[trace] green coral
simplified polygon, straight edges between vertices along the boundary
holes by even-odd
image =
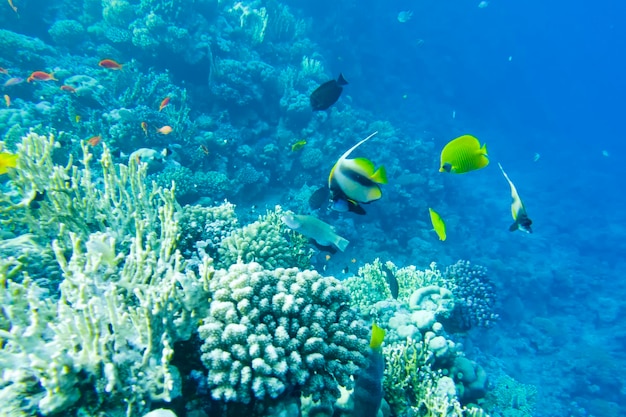
[[[381,261],[377,258],[373,263],[366,264],[359,268],[357,276],[349,277],[344,281],[344,285],[349,289],[351,296],[351,304],[362,312],[367,312],[376,302],[391,298],[391,293],[386,282]]]
[[[417,289],[432,285],[445,287],[445,283],[441,271],[437,268],[436,263],[432,262],[427,270],[419,270],[413,265],[398,269],[395,275],[399,285],[400,290],[398,299],[408,303],[411,294]]]
[[[351,293],[351,304],[365,313],[377,302],[391,298],[391,293],[386,278],[385,268],[394,275],[398,283],[399,290],[398,301],[408,305],[410,296],[416,290],[431,285],[443,285],[444,281],[441,273],[437,268],[435,263],[431,264],[429,269],[423,270],[418,270],[415,266],[411,265],[403,268],[399,268],[389,260],[383,264],[378,257],[371,263],[366,264],[359,268],[357,276],[351,277],[345,280],[345,284],[349,289]]]
[[[458,399],[454,381],[440,370],[436,370],[432,368],[434,357],[426,342],[407,339],[404,344],[395,344],[384,349],[386,363],[383,384],[386,399],[395,415],[418,417],[451,417],[486,416],[485,412],[479,407],[465,407],[461,405]]]
[[[312,252],[305,238],[286,227],[281,220],[282,210],[278,205],[274,211],[268,211],[266,215],[262,216],[255,222],[237,230],[221,242],[218,252],[217,265],[222,268],[226,268],[238,262],[257,262],[267,269],[294,267],[305,269],[309,268]]]

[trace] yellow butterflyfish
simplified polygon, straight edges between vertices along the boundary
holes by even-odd
[[[0,176],[1,174],[5,174],[7,173],[9,168],[15,168],[17,164],[18,155],[4,152],[0,153]]]
[[[291,151],[294,152],[295,152],[303,148],[307,143],[307,141],[305,140],[301,140],[297,141],[291,145]]]
[[[441,241],[445,241],[447,237],[446,232],[446,227],[444,222],[440,215],[435,211],[431,208],[429,208],[430,217],[432,225],[436,233]]]
[[[446,172],[458,174],[480,169],[486,167],[489,163],[486,146],[486,144],[481,145],[476,137],[469,135],[463,135],[449,142],[442,150],[441,155],[440,167],[439,172]]]
[[[373,323],[372,326],[372,332],[370,342],[370,348],[377,351],[381,349],[385,334],[385,330],[380,327],[375,323]]]

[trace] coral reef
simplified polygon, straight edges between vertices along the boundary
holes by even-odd
[[[0,214],[3,223],[15,226],[16,231],[30,231],[42,242],[49,242],[64,278],[58,285],[59,297],[48,298],[45,291],[29,279],[26,269],[19,268],[19,260],[8,258],[0,262],[0,295],[3,307],[0,332],[2,350],[0,395],[8,401],[2,401],[3,414],[11,414],[20,409],[30,414],[52,415],[76,406],[91,416],[100,411],[123,412],[129,415],[148,411],[153,401],[170,401],[180,394],[180,373],[170,362],[175,342],[189,339],[196,326],[193,316],[202,314],[210,262],[206,257],[197,274],[183,268],[182,259],[175,249],[178,231],[173,191],[154,187],[150,192],[144,183],[145,171],[114,164],[106,147],[100,160],[103,178],[103,188],[92,179],[91,156],[84,147],[83,169],[53,165],[54,139],[30,134],[18,147],[18,167],[12,171],[13,200],[3,196]],[[37,189],[45,193],[45,200],[31,206],[32,194]],[[54,218],[54,222],[44,224],[43,214]],[[94,402],[87,399],[95,393],[100,398]],[[25,404],[21,403],[23,397],[31,399]]]
[[[274,211],[270,211],[255,222],[244,227],[232,233],[221,242],[218,252],[217,265],[225,268],[240,261],[245,263],[254,262],[261,264],[266,269],[284,268],[296,266],[303,270],[310,267],[311,250],[305,238],[301,235],[292,231],[284,225],[281,219],[282,210],[278,205]]]
[[[301,390],[303,395],[312,395],[314,400],[329,403],[339,396],[338,386],[352,387],[351,377],[365,362],[367,327],[348,306],[349,294],[335,278],[324,278],[314,271],[300,271],[296,268],[286,269],[266,270],[258,263],[232,265],[228,271],[217,271],[210,281],[210,288],[213,293],[209,313],[199,331],[204,342],[202,359],[208,371],[208,381],[213,398],[249,404],[253,399],[260,400],[276,399],[284,394],[288,395],[296,389]]]
[[[461,260],[447,268],[443,274],[448,289],[454,294],[455,302],[455,307],[450,320],[450,324],[461,331],[474,327],[491,327],[499,318],[498,314],[494,312],[497,297],[494,283],[488,278],[486,268],[477,265],[473,265],[468,261]]]

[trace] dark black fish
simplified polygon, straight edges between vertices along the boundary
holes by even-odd
[[[399,285],[396,277],[391,270],[387,267],[384,262],[382,265],[382,270],[385,275],[385,279],[389,287],[391,294],[394,299],[398,299],[399,289]]]
[[[324,83],[314,90],[310,97],[310,102],[311,106],[314,111],[325,110],[334,104],[339,98],[343,90],[342,86],[349,84],[344,78],[342,74],[340,74],[337,80],[331,80]]]
[[[316,210],[321,208],[324,204],[329,202],[330,194],[330,189],[326,186],[322,186],[312,193],[308,201],[309,205],[312,210]]]
[[[34,198],[30,201],[29,206],[30,209],[36,209],[40,208],[40,206],[39,202],[44,200],[46,195],[46,191],[45,190],[42,192],[36,191]]]

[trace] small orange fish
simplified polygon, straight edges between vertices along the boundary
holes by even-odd
[[[27,78],[27,82],[31,82],[35,80],[38,81],[59,81],[54,77],[53,73],[48,73],[41,71],[35,71],[31,73],[31,75]]]
[[[144,121],[141,122],[141,127],[144,132],[146,137],[148,136],[148,126],[146,122]]]
[[[163,110],[163,108],[164,108],[168,105],[170,101],[170,97],[168,96],[169,97],[165,97],[160,104],[159,108],[159,112]]]
[[[18,10],[16,6],[14,5],[12,0],[8,0],[8,3],[15,13],[18,13]]]
[[[356,258],[352,258],[351,261],[351,263],[356,263],[357,259],[356,261]]]
[[[3,74],[8,75],[9,73],[7,69],[0,67],[0,74]]]
[[[5,94],[4,97],[4,98],[6,105],[7,108],[10,107],[11,103],[11,100],[9,96]]]
[[[101,141],[102,140],[101,135],[97,135],[87,140],[88,144],[92,146],[93,147],[97,146]]]
[[[167,135],[173,131],[172,127],[171,127],[167,125],[155,130],[157,131],[157,132],[164,135]]]
[[[121,70],[123,67],[123,65],[111,59],[104,59],[100,61],[98,65],[104,68],[110,69],[113,70]]]
[[[331,259],[331,255],[330,254],[326,254],[325,259],[327,261],[329,261]]]
[[[62,85],[60,88],[61,90],[66,91],[71,93],[75,93],[76,91],[77,90],[73,87],[68,85]]]

